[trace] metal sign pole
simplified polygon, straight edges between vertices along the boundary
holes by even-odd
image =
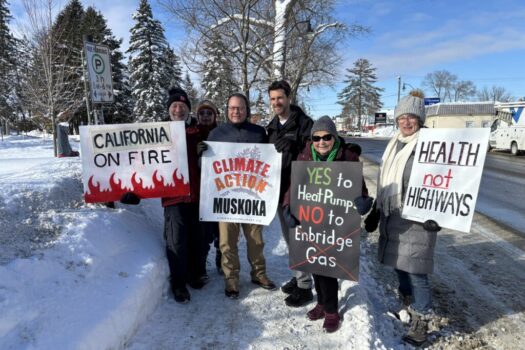
[[[90,108],[90,94],[88,90],[88,86],[87,84],[88,78],[86,72],[85,65],[89,64],[88,63],[86,59],[86,63],[84,60],[84,56],[85,44],[84,45],[84,47],[81,51],[82,70],[84,79],[84,89],[86,104],[87,113],[88,125],[91,125],[92,123],[91,113]],[[87,41],[86,40],[86,36],[84,36],[84,43]]]

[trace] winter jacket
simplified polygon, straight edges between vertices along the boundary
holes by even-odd
[[[282,152],[281,184],[280,193],[280,202],[282,202],[285,193],[290,185],[291,169],[291,165],[292,161],[296,160],[299,154],[307,142],[310,136],[313,120],[305,114],[301,108],[294,105],[290,105],[291,113],[284,125],[280,125],[279,117],[275,116],[266,128],[268,135],[269,143],[275,144],[279,140],[285,138],[292,140],[294,143],[292,148],[288,151]]]
[[[198,165],[197,144],[205,139],[208,130],[201,129],[197,124],[196,119],[191,119],[191,123],[186,123],[186,142],[190,188],[190,194],[186,196],[166,197],[162,198],[162,206],[164,207],[181,203],[198,203],[200,190],[200,170]]]
[[[401,217],[401,210],[392,211],[387,218],[381,209],[381,215],[379,228],[380,234],[378,245],[378,257],[380,262],[384,264],[406,272],[417,274],[427,274],[433,272],[434,261],[433,261],[435,245],[436,245],[437,233],[424,230],[422,223],[417,222],[405,219]],[[408,185],[415,153],[412,153],[406,164],[403,174],[403,188],[402,193],[404,202],[405,191]]]
[[[335,157],[334,161],[354,161],[359,162],[359,154],[361,153],[361,149],[359,145],[354,144],[350,143],[346,143],[343,138],[339,137],[340,143],[340,147]],[[306,143],[306,145],[302,151],[299,155],[297,159],[299,161],[313,161],[311,149],[312,141]],[[282,206],[284,207],[290,205],[290,186],[289,186],[284,196]],[[363,178],[362,187],[362,197],[368,197],[368,190]]]
[[[234,124],[229,122],[221,124],[210,132],[207,140],[210,141],[224,142],[243,143],[268,143],[268,139],[264,128],[258,125],[246,121],[242,123]]]

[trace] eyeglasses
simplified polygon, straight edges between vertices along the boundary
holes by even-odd
[[[399,117],[398,116],[397,121],[408,121],[406,120],[414,121],[418,119],[420,117],[413,115],[403,115]]]
[[[312,136],[312,141],[315,142],[319,142],[321,139],[325,141],[329,141],[333,139],[333,135],[329,134],[325,134],[327,135],[319,136]]]
[[[213,111],[205,109],[206,110],[202,110],[198,112],[198,115],[207,116],[213,116]]]
[[[245,107],[244,107],[228,106],[228,110],[234,112],[232,111],[238,110],[239,112],[243,112],[245,111]]]

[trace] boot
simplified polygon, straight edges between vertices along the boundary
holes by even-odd
[[[288,294],[292,294],[297,288],[297,281],[295,277],[293,277],[293,278],[281,287],[281,291],[284,293]]]
[[[189,292],[185,286],[173,286],[172,284],[172,290],[174,298],[177,303],[182,303],[184,304],[189,302],[191,297]]]
[[[411,316],[411,322],[410,327],[407,334],[403,337],[403,341],[412,345],[416,346],[420,346],[424,344],[427,340],[428,323],[428,319],[427,317],[416,312],[411,309],[409,309]]]
[[[313,309],[307,312],[307,317],[312,321],[318,320],[324,318],[325,316],[324,309],[323,305],[319,304],[317,304]]]
[[[338,330],[339,328],[340,322],[340,318],[338,313],[337,312],[333,313],[329,313],[325,312],[325,319],[323,325],[323,329],[328,333],[332,333]]]
[[[311,289],[307,289],[299,288],[297,287],[285,300],[285,302],[287,306],[296,307],[300,307],[308,303],[313,300],[313,295]]]

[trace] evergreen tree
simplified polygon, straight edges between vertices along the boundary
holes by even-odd
[[[165,50],[163,58],[164,58],[165,73],[164,71],[165,82],[162,85],[168,88],[179,86],[179,88],[182,84],[182,69],[180,59],[175,53],[173,49],[168,45]]]
[[[56,38],[55,47],[56,55],[62,58],[62,68],[65,72],[62,82],[64,90],[69,92],[67,96],[56,96],[63,101],[63,105],[69,104],[67,110],[60,110],[56,111],[64,116],[60,121],[66,119],[75,124],[80,124],[82,121],[87,122],[87,117],[85,112],[84,91],[82,65],[83,36],[82,27],[85,12],[82,5],[79,0],[71,0],[66,6],[57,16],[52,27],[52,36]]]
[[[163,65],[164,61],[163,56],[166,52],[167,44],[163,29],[159,21],[154,19],[151,8],[147,0],[141,0],[138,11],[132,16],[136,23],[131,30],[130,46],[127,52],[131,55],[129,62],[131,87],[134,100],[134,108],[133,110],[134,120],[138,122],[163,120],[167,113],[165,104],[169,87],[163,85],[166,81],[163,75],[166,70]]]
[[[361,120],[363,115],[367,116],[381,108],[382,104],[380,100],[381,93],[384,89],[374,86],[377,81],[375,70],[367,59],[358,59],[355,63],[352,69],[347,69],[348,74],[345,75],[347,79],[344,82],[348,84],[338,95],[339,103],[343,105],[345,111],[351,111],[357,115],[357,127],[361,131]]]
[[[0,126],[13,117],[13,110],[12,105],[11,90],[14,83],[14,68],[15,70],[14,59],[15,41],[9,30],[8,23],[11,18],[6,0],[0,0],[0,78]]]
[[[198,93],[194,86],[192,82],[188,71],[187,71],[184,79],[182,83],[182,87],[185,91],[187,93],[188,97],[190,100],[192,108],[195,108],[198,102],[199,102],[199,98]]]
[[[233,93],[238,91],[238,85],[234,79],[234,74],[230,62],[224,54],[224,50],[219,36],[218,35],[212,40],[207,40],[204,45],[204,51],[206,55],[206,59],[204,63],[201,82],[201,86],[204,91],[204,96],[215,103],[221,110],[225,107],[227,97]]]
[[[122,63],[124,56],[120,48],[122,43],[122,39],[116,39],[109,27],[108,29],[106,20],[100,12],[95,10],[92,6],[86,9],[84,19],[82,33],[90,37],[93,42],[108,46],[111,52],[110,57],[113,84],[114,102],[104,106],[104,115],[105,123],[109,124],[120,123],[127,123],[133,121],[132,114],[131,90],[129,84],[126,66]]]

